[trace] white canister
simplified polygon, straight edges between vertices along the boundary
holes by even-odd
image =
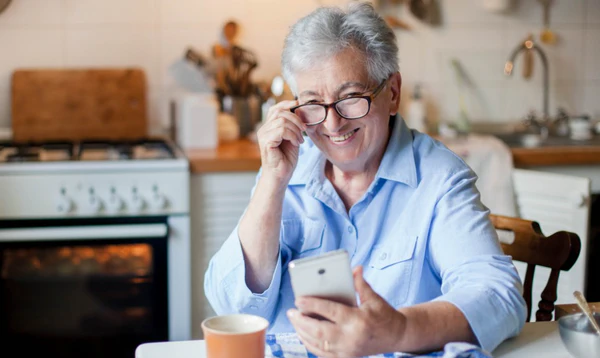
[[[184,93],[178,94],[173,98],[172,107],[172,112],[173,118],[171,123],[175,128],[173,130],[177,144],[183,149],[203,149],[216,148],[219,142],[218,123],[219,104],[216,96],[212,93],[189,93]]]
[[[583,116],[581,117],[573,117],[569,119],[570,138],[574,140],[588,140],[592,138],[592,126],[588,116]]]

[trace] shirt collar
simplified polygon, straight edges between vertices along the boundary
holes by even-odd
[[[406,125],[402,117],[397,114],[391,136],[375,179],[380,178],[404,183],[412,187],[417,187],[417,173],[413,148],[413,136],[412,132]]]
[[[309,181],[313,180],[323,181],[324,177],[325,157],[314,143],[310,139],[309,137],[305,136],[305,142],[300,146],[299,153],[299,158],[303,158],[299,162],[290,180],[289,185],[306,185]]]
[[[378,171],[375,178],[375,181],[379,178],[401,182],[413,187],[417,187],[417,180],[416,167],[414,158],[412,133],[405,123],[403,119],[398,115],[395,120],[390,139]],[[305,141],[300,147],[300,151],[299,155],[303,160],[299,162],[290,180],[289,185],[306,185],[311,181],[320,183],[324,181],[324,177],[325,157],[314,143],[306,136]]]

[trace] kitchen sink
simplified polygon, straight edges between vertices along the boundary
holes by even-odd
[[[600,135],[594,135],[590,140],[574,140],[569,137],[557,136],[549,136],[544,140],[540,135],[523,132],[509,132],[507,133],[500,133],[492,134],[504,142],[510,147],[521,147],[525,148],[530,147],[545,147],[568,146],[600,146]]]

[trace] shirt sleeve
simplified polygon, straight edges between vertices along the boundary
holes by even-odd
[[[237,226],[220,249],[212,258],[205,274],[204,287],[205,294],[212,307],[218,315],[237,313],[247,313],[261,316],[270,321],[277,306],[282,273],[281,252],[280,252],[270,285],[263,293],[254,293],[247,287],[244,257],[238,234]]]
[[[477,177],[471,170],[465,169],[451,175],[443,185],[440,197],[437,203],[431,226],[429,241],[429,257],[431,265],[439,273],[442,283],[441,287],[442,295],[435,300],[450,302],[460,309],[466,318],[481,347],[491,353],[502,341],[519,333],[525,323],[527,311],[526,304],[522,296],[522,283],[510,256],[504,255],[495,230],[489,216],[489,210],[481,203],[479,193],[475,185]]]

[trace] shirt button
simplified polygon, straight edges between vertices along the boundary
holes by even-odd
[[[353,233],[354,230],[352,226],[348,226],[348,231],[349,233]]]
[[[387,253],[383,253],[381,254],[379,259],[382,261],[386,259],[387,257]]]
[[[255,305],[252,305],[248,307],[253,310],[257,310],[259,308]]]

